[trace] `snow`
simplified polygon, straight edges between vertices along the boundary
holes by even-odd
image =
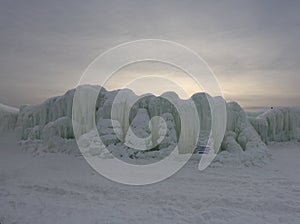
[[[16,108],[11,107],[1,104],[0,105],[0,132],[9,131],[10,131],[14,130],[16,125],[18,114],[18,109]]]
[[[201,173],[197,168],[199,160],[193,159],[177,173],[173,176],[159,183],[147,186],[127,186],[112,182],[95,173],[82,157],[78,157],[56,153],[50,153],[34,156],[30,153],[24,152],[16,142],[15,137],[11,134],[0,135],[0,222],[4,224],[14,223],[19,224],[82,223],[93,224],[112,223],[116,224],[131,223],[162,223],[166,224],[215,223],[229,224],[252,223],[270,223],[274,224],[281,223],[300,224],[300,177],[299,173],[300,144],[295,142],[285,143],[272,143],[268,146],[272,155],[272,162],[261,166],[242,167],[238,169],[229,167],[216,168],[210,167]]]
[[[213,121],[217,120],[221,130],[226,120],[217,116],[218,106],[225,100],[219,97],[213,98],[203,93],[197,93],[188,100],[182,100],[174,93],[168,92],[159,97],[151,95],[137,96],[130,90],[107,91],[103,88],[96,98],[97,86],[80,86],[81,90],[85,92],[77,120],[72,120],[73,101],[75,90],[68,91],[65,95],[51,98],[41,104],[20,106],[20,111],[0,104],[1,131],[0,140],[0,223],[67,223],[181,223],[300,223],[300,177],[299,173],[300,145],[300,108],[279,107],[249,119],[244,110],[235,102],[226,103],[227,111],[227,121],[224,139],[219,139],[215,131],[210,131]],[[84,156],[92,158],[100,157],[110,159],[111,155],[104,149],[104,145],[117,158],[132,164],[148,164],[161,160],[171,153],[177,144],[182,156],[191,152],[198,147],[210,148],[202,155],[194,154],[186,165],[177,173],[164,181],[147,186],[127,186],[112,182],[94,172],[79,152],[74,136],[73,124],[80,127],[80,136],[77,142]],[[203,171],[199,171],[199,160],[204,156],[213,158],[220,145],[220,150],[211,166]],[[96,127],[84,116],[88,113],[95,114]],[[85,106],[96,100],[93,110]],[[17,136],[11,130],[16,130]],[[199,119],[200,129],[197,125]]]

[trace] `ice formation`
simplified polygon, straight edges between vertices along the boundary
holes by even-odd
[[[271,111],[249,121],[243,109],[236,103],[227,103],[227,126],[224,139],[217,140],[215,132],[210,132],[213,118],[217,120],[221,125],[225,120],[215,115],[214,105],[225,101],[220,97],[212,97],[204,93],[197,93],[187,100],[182,100],[174,92],[168,92],[160,96],[149,95],[137,96],[129,89],[110,91],[106,91],[103,87],[98,95],[99,86],[81,86],[80,88],[85,92],[80,113],[94,113],[97,130],[93,129],[92,122],[84,116],[78,118],[74,124],[84,128],[80,129],[81,136],[78,142],[91,156],[102,154],[99,140],[109,149],[122,157],[165,156],[178,145],[179,153],[191,153],[198,147],[209,147],[216,151],[219,140],[222,148],[216,159],[218,163],[238,163],[251,164],[261,162],[267,155],[267,147],[262,140],[279,140],[278,135],[292,134],[294,138],[280,138],[288,140],[299,137],[299,110],[286,110],[278,112]],[[26,147],[35,142],[42,143],[34,150],[53,151],[72,151],[66,149],[65,145],[75,144],[72,122],[72,113],[75,90],[74,89],[61,96],[51,98],[38,105],[29,105],[21,106],[18,115],[14,112],[13,118],[16,122],[18,137]],[[94,101],[94,110],[85,107],[86,103]],[[292,132],[286,133],[287,128],[292,129]],[[8,122],[14,127],[14,122]],[[285,123],[290,122],[288,127]],[[208,141],[209,136],[213,137]],[[97,94],[95,99],[95,91]]]
[[[128,129],[125,139],[125,144],[129,147],[135,148],[135,146],[139,146],[138,147],[137,149],[141,150],[145,150],[153,148],[152,138],[151,133],[150,118],[146,109],[142,108],[140,108],[137,112],[136,116],[135,116],[130,125],[132,127]]]
[[[252,126],[249,121],[243,109],[235,102],[227,103],[227,126],[225,136],[222,143],[221,147],[221,151],[218,155],[215,160],[221,163],[227,163],[239,165],[241,164],[248,165],[258,165],[265,162],[263,161],[269,156],[267,148],[256,131]]]
[[[18,116],[18,109],[1,104],[0,105],[0,131],[10,131],[15,129],[13,128],[15,128]]]
[[[300,108],[294,107],[276,107],[273,109],[271,109],[260,115],[255,118],[251,118],[250,120],[253,126],[259,134],[264,142],[267,143],[271,141],[281,142],[286,141],[300,141]]]

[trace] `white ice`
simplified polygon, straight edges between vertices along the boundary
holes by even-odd
[[[18,116],[19,109],[11,107],[1,104],[0,105],[0,132],[4,132],[11,131],[15,129]]]
[[[173,147],[174,140],[178,142],[179,151],[183,153],[192,152],[198,144],[202,146],[206,144],[209,136],[215,137],[215,131],[209,132],[212,121],[210,104],[224,99],[213,98],[203,93],[194,94],[191,100],[182,100],[174,93],[168,92],[159,97],[148,95],[142,98],[136,95],[130,90],[107,91],[102,88],[95,106],[95,111],[88,112],[95,115],[98,129],[104,133],[99,133],[103,141],[115,149],[123,150],[125,145],[136,149],[156,147],[162,152],[166,152]],[[38,105],[27,105],[20,108],[16,130],[23,146],[29,149],[31,144],[34,151],[57,151],[72,152],[72,149],[67,147],[75,144],[72,126],[72,107],[75,90],[69,90],[65,95],[51,98]],[[236,103],[227,103],[227,129],[221,147],[223,152],[219,153],[217,160],[219,164],[230,163],[251,165],[263,162],[268,155],[266,146],[249,121],[243,109]],[[94,98],[95,93],[100,87],[87,85],[79,87],[83,94],[80,99],[85,103],[91,102]],[[84,127],[80,134],[88,134],[92,126],[85,116],[88,109],[83,105],[78,112],[83,114],[77,121],[80,127]],[[160,117],[164,119],[171,119],[173,123],[159,122],[169,125],[168,130],[161,125],[156,124],[154,117]],[[105,127],[106,123],[101,124],[101,122],[113,118],[113,127]],[[92,154],[99,154],[94,150],[95,146],[91,146]],[[157,143],[163,138],[161,146]],[[197,124],[200,120],[200,130]],[[213,119],[220,119],[218,116]],[[163,134],[163,130],[168,131]],[[213,142],[218,146],[218,142]],[[223,119],[220,123],[225,122]]]

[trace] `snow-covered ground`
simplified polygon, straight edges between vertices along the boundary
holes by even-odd
[[[255,224],[266,223],[296,223],[300,223],[300,143],[273,143],[269,145],[273,160],[262,167],[233,168],[235,167],[209,168],[201,172],[197,169],[199,160],[193,159],[181,170],[169,179],[156,184],[138,187],[127,186],[112,182],[106,179],[93,171],[82,157],[77,157],[60,153],[49,153],[36,155],[23,151],[17,144],[13,134],[0,134],[0,224],[18,223],[22,224],[85,223],[117,224],[151,223],[178,224],[191,223],[251,223]]]

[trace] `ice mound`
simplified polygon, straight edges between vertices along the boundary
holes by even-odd
[[[244,111],[236,102],[227,103],[227,126],[225,136],[222,143],[221,148],[221,152],[216,156],[215,162],[221,163],[227,163],[233,165],[247,165],[245,166],[254,165],[260,165],[264,163],[268,159],[269,155],[268,149],[256,131],[252,126],[249,121]]]
[[[73,98],[75,90],[69,90],[65,95],[51,98],[47,100],[41,104],[35,105],[25,105],[20,107],[18,119],[17,124],[17,128],[18,136],[21,140],[32,139],[40,139],[49,138],[49,135],[46,134],[44,128],[53,129],[56,127],[59,129],[65,128],[67,130],[56,130],[55,134],[52,130],[53,136],[56,136],[64,138],[74,138],[73,132],[69,125],[72,127],[72,123],[69,122],[72,117],[72,108]],[[56,123],[48,124],[52,122]],[[46,135],[42,134],[44,132]]]
[[[1,104],[0,105],[0,130],[1,132],[6,131],[11,131],[15,129],[17,121],[18,115],[18,109]]]
[[[267,143],[271,141],[281,142],[288,141],[300,141],[300,107],[275,107],[277,108],[271,109],[260,115],[255,118],[250,119],[253,126],[259,134],[264,142]]]
[[[26,149],[36,152],[65,152],[69,153],[78,152],[74,138],[72,123],[72,108],[73,98],[75,90],[74,89],[61,96],[53,97],[38,105],[25,105],[21,106],[18,115],[16,132],[22,146]]]
[[[158,97],[151,95],[137,96],[130,89],[106,91],[103,87],[97,97],[94,114],[96,119],[97,131],[90,128],[80,131],[80,137],[78,143],[83,149],[84,153],[93,156],[108,156],[104,152],[99,139],[114,154],[124,158],[161,158],[167,156],[177,144],[180,153],[191,153],[197,148],[204,148],[208,144],[214,149],[215,142],[208,142],[209,137],[215,134],[210,132],[212,121],[212,115],[210,105],[216,105],[221,102],[226,102],[220,97],[214,98],[204,93],[197,93],[187,100],[181,100],[174,92],[168,92]],[[74,89],[61,96],[51,98],[39,105],[21,106],[17,121],[17,132],[23,146],[29,149],[31,144],[35,152],[44,151],[55,152],[60,151],[71,153],[79,150],[74,148],[75,142],[72,124],[72,108],[75,91]],[[225,136],[221,145],[221,151],[216,159],[218,164],[230,163],[239,164],[257,164],[263,161],[267,154],[267,147],[250,123],[243,109],[236,103],[227,103],[227,127]],[[90,91],[97,91],[100,87],[87,85],[80,87],[87,93],[84,100],[91,100]],[[86,122],[86,117],[81,117],[75,122],[80,126]],[[132,149],[131,146],[138,144],[143,150]],[[83,106],[79,110],[89,110]],[[200,124],[200,130],[197,126],[198,120]],[[115,107],[114,114],[111,107]],[[194,110],[189,109],[194,106]]]

